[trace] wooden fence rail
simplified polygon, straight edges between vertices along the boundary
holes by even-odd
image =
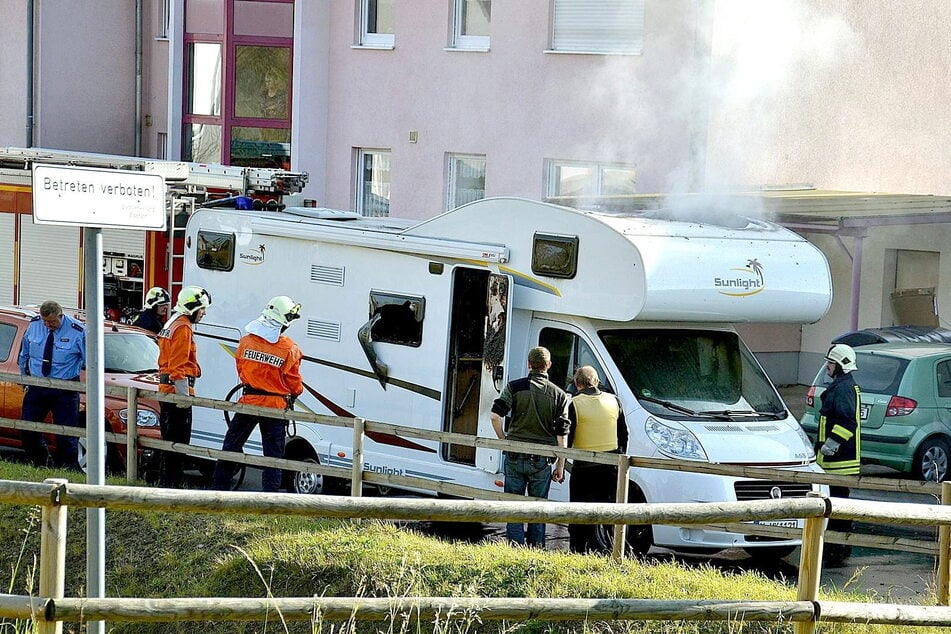
[[[397,499],[204,491],[76,484],[53,479],[40,483],[0,480],[0,503],[43,506],[39,597],[0,595],[0,617],[33,619],[42,634],[61,631],[63,622],[100,621],[260,620],[278,611],[287,620],[385,620],[396,616],[417,620],[636,620],[793,621],[796,634],[812,634],[818,621],[918,625],[951,625],[951,607],[818,602],[818,588],[825,521],[829,518],[845,518],[913,524],[928,523],[951,526],[951,509],[942,506],[901,503],[887,504],[818,496],[741,502],[658,504],[525,503],[508,501]],[[755,519],[804,518],[797,601],[733,601],[699,600],[472,598],[422,597],[378,598],[357,597],[255,598],[75,598],[62,596],[65,568],[66,515],[69,506],[143,511],[301,515],[332,518],[425,519],[444,521],[521,521],[581,523],[675,523],[734,522]]]
[[[362,471],[363,441],[367,432],[386,433],[440,442],[502,450],[515,448],[524,452],[620,466],[616,502],[627,502],[628,469],[645,468],[840,486],[932,495],[936,500],[943,494],[940,483],[855,476],[837,476],[820,473],[773,468],[715,464],[616,455],[528,443],[518,443],[457,433],[426,430],[383,422],[323,415],[293,410],[283,411],[206,398],[171,395],[106,385],[107,394],[126,397],[130,413],[128,419],[134,421],[139,399],[189,404],[224,411],[260,414],[296,422],[311,422],[353,429],[352,469],[333,467],[305,462],[233,453],[137,436],[137,425],[129,425],[126,435],[105,433],[106,441],[127,445],[127,477],[131,484],[137,475],[136,446],[174,452],[210,460],[226,459],[239,464],[307,472],[351,481],[351,495],[360,496],[364,482],[399,488],[430,491],[450,495],[503,501],[516,499],[524,501],[524,497],[462,485],[394,474],[380,474]],[[950,601],[951,537],[940,544],[911,539],[831,532],[825,535],[825,541],[927,554],[938,554],[938,589],[940,602],[946,605]],[[732,525],[705,523],[708,527],[742,533],[792,539],[800,535],[795,529],[748,524]],[[84,429],[0,418],[0,426],[35,430],[81,437],[86,435]],[[84,383],[0,373],[0,380],[79,391],[86,389]],[[616,522],[613,558],[623,559],[627,523]],[[922,517],[918,525],[936,525],[933,517]],[[951,501],[951,494],[945,494],[943,499]]]

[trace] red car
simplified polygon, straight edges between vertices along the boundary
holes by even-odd
[[[106,386],[135,387],[143,390],[158,391],[158,346],[152,332],[107,320],[104,330],[104,378]],[[31,320],[38,315],[38,307],[0,307],[0,371],[19,374],[18,359],[22,337]],[[128,413],[126,397],[105,394],[105,430],[120,434],[126,434]],[[20,420],[24,386],[11,382],[0,382],[0,416]],[[141,398],[138,403],[138,434],[159,439],[159,402]],[[125,467],[126,448],[124,444],[109,443],[107,448],[106,465],[108,471],[121,472]],[[19,430],[0,427],[0,446],[20,448],[22,444]],[[153,449],[140,450],[140,475],[155,470]],[[78,459],[81,466],[85,466],[85,440],[80,438]],[[84,310],[64,309],[67,314],[82,321],[86,320]],[[85,422],[85,393],[80,393],[80,425]],[[55,445],[56,435],[48,435],[47,441]],[[85,372],[80,379],[85,380]]]

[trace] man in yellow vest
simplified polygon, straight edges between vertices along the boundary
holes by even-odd
[[[622,408],[616,396],[599,390],[599,378],[593,366],[581,366],[575,371],[574,382],[577,392],[570,403],[568,413],[570,425],[567,445],[572,448],[603,452],[625,453],[627,448],[628,432]],[[615,502],[617,466],[574,460],[572,464],[569,492],[571,502]],[[568,528],[570,549],[574,552],[611,552],[611,526],[570,524]]]

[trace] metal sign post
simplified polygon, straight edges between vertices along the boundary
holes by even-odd
[[[34,164],[32,178],[34,223],[77,226],[83,227],[84,247],[84,295],[86,315],[86,464],[88,484],[105,485],[105,461],[106,447],[104,437],[104,350],[103,343],[104,307],[102,269],[102,227],[164,231],[166,227],[166,191],[164,177],[148,173]],[[105,598],[105,508],[88,508],[87,513],[87,596],[91,598]],[[106,630],[104,621],[88,622],[88,632],[102,634]],[[126,423],[134,425],[137,421],[131,420]]]

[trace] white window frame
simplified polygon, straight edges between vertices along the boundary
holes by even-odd
[[[452,34],[451,48],[465,50],[488,51],[490,44],[490,36],[472,35],[468,35],[462,32],[466,0],[451,0]],[[491,25],[491,4],[489,21]]]
[[[606,170],[628,170],[634,172],[635,184],[637,172],[636,165],[621,163],[575,161],[563,160],[549,160],[547,170],[546,197],[551,198],[556,198],[564,196],[599,196],[604,195],[604,174]],[[558,191],[561,180],[558,177],[559,169],[564,167],[590,169],[594,171],[593,191],[586,191],[579,194],[564,194]],[[619,193],[613,192],[606,195],[620,195],[636,193],[636,187],[630,192]]]
[[[381,193],[376,194],[387,200],[386,210],[367,209],[365,202],[367,193],[366,186],[363,176],[366,166],[367,157],[387,158],[385,170],[391,179],[392,153],[390,149],[380,148],[355,148],[354,177],[354,211],[364,216],[388,216],[390,204],[390,180],[377,184],[371,184],[371,188],[378,187]]]
[[[645,0],[552,0],[551,49],[547,52],[570,53],[640,55],[643,49]]]
[[[171,21],[172,19],[172,4],[173,0],[161,0],[159,7],[159,18],[158,22],[159,32],[155,37],[156,40],[164,41],[169,40],[172,27]]]
[[[451,153],[447,155],[447,184],[446,209],[447,211],[466,203],[485,198],[486,155]],[[460,175],[458,166],[461,161],[480,161],[482,164],[482,172],[481,176],[483,181],[482,195],[462,202],[457,204],[456,198],[459,191],[459,186],[458,179]]]
[[[360,31],[359,46],[369,48],[394,48],[395,44],[395,34],[391,33],[369,32],[368,27],[371,15],[370,8],[370,4],[371,0],[359,0],[358,4],[359,12],[359,27]]]

